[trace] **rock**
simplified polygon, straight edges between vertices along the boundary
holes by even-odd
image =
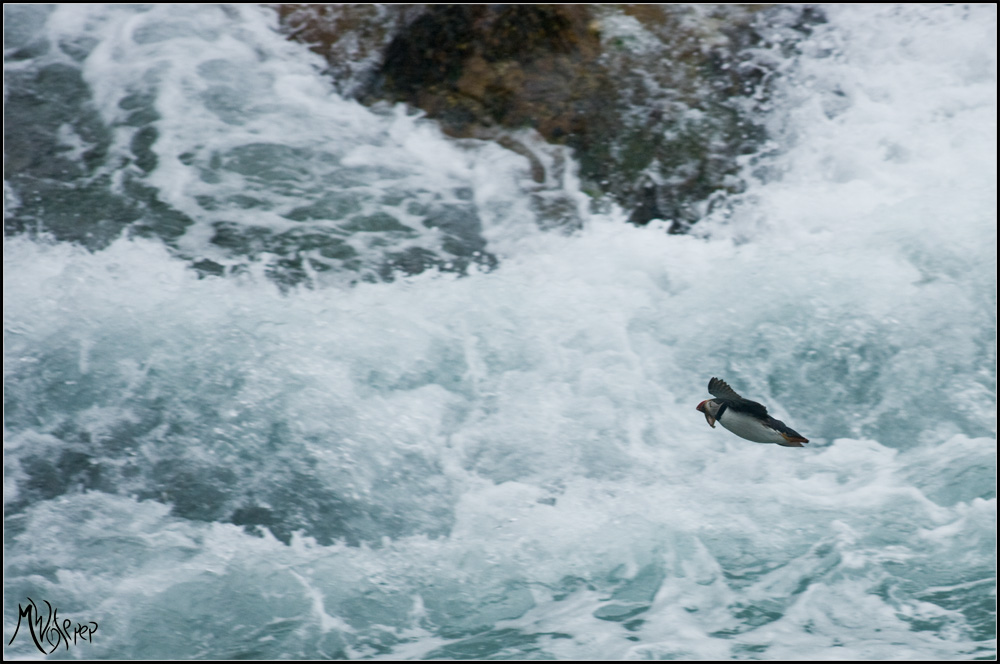
[[[627,209],[634,224],[660,219],[671,222],[671,232],[682,232],[704,215],[713,200],[742,189],[738,157],[757,151],[766,135],[756,120],[773,66],[754,56],[755,49],[777,49],[783,53],[823,15],[808,7],[753,5],[339,5],[276,5],[289,37],[304,41],[326,57],[339,90],[370,104],[382,100],[404,102],[423,110],[451,136],[493,139],[522,154],[527,148],[511,134],[530,127],[551,143],[572,147],[580,167],[581,185],[599,201],[606,197]],[[546,180],[537,170],[540,161],[529,158],[535,182]]]

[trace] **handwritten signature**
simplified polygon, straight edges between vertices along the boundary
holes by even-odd
[[[47,616],[43,617],[34,601],[29,597],[27,606],[18,605],[18,623],[8,645],[12,643],[19,631],[23,618],[35,646],[44,654],[51,654],[62,644],[68,651],[71,641],[74,646],[80,641],[92,642],[92,638],[98,627],[98,623],[92,621],[87,623],[78,623],[74,626],[73,621],[67,619],[59,620],[58,611],[48,601],[43,600],[48,610]]]

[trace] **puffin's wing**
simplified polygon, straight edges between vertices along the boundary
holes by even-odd
[[[714,377],[709,381],[708,390],[713,396],[722,401],[734,410],[746,413],[762,419],[769,417],[765,406],[757,402],[746,399],[742,397],[737,393],[723,380]]]
[[[708,388],[709,393],[715,397],[720,399],[735,400],[740,401],[744,399],[737,393],[724,381],[718,378],[714,377],[709,381]]]

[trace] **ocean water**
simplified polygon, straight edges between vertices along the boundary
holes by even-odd
[[[637,229],[616,209],[595,212],[575,180],[572,156],[523,134],[547,171],[540,182],[526,157],[490,143],[447,139],[433,123],[400,107],[367,108],[335,95],[316,55],[278,35],[269,9],[251,6],[5,6],[6,153],[4,271],[4,654],[43,658],[18,619],[20,606],[47,601],[74,624],[98,623],[91,639],[53,643],[66,658],[673,659],[991,659],[996,657],[996,6],[836,6],[793,53],[761,51],[781,77],[763,118],[772,140],[744,165],[747,190],[707,213],[688,236],[667,235],[667,222]],[[696,407],[711,376],[719,376],[812,440],[802,449],[754,444],[708,426]]]

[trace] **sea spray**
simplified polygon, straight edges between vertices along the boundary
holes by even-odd
[[[454,143],[404,111],[373,112],[333,96],[303,48],[283,42],[265,8],[61,7],[25,14],[31,33],[8,72],[38,71],[36,94],[82,80],[66,118],[38,119],[58,154],[93,176],[94,198],[52,211],[47,195],[33,201],[23,182],[59,183],[38,171],[14,173],[5,252],[5,626],[14,629],[19,602],[49,600],[67,619],[101,626],[73,655],[98,658],[746,658],[945,659],[995,656],[995,7],[838,7],[786,66],[787,85],[770,110],[774,146],[746,164],[752,186],[683,236],[624,224],[625,213],[591,214],[582,204],[583,229],[569,234],[543,231],[530,203],[526,160],[496,146]],[[213,219],[278,228],[280,213],[356,188],[361,204],[405,207],[413,198],[474,209],[491,263],[459,272],[442,267],[368,283],[357,275],[384,263],[384,247],[421,246],[430,230],[351,229],[342,237],[370,267],[309,268],[304,279],[276,279],[274,253],[238,254],[213,241]],[[708,427],[694,408],[713,374],[764,402],[813,441],[802,450],[755,445]],[[50,213],[99,235],[122,209],[156,225],[172,218],[166,207],[188,218],[178,235],[109,236],[89,249],[45,236]],[[202,178],[211,154],[269,144],[215,184]],[[229,103],[218,85],[238,93],[255,85],[287,94]],[[31,657],[36,646],[18,635],[4,654]],[[339,187],[324,179],[338,173],[355,179]],[[571,177],[558,185],[575,202]]]

